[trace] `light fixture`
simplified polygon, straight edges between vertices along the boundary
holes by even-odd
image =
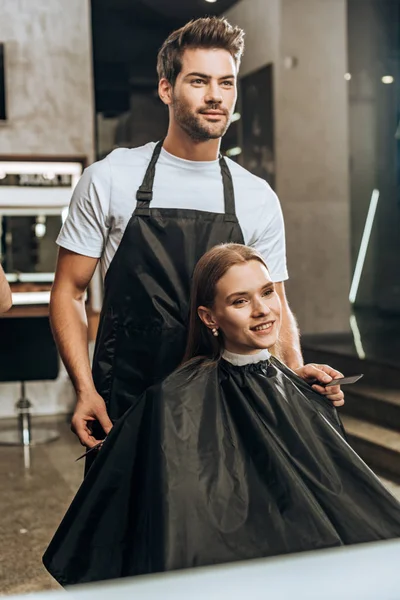
[[[374,221],[377,206],[380,194],[379,190],[373,189],[368,212],[357,260],[352,282],[349,297],[350,303],[354,304],[356,297],[368,248],[371,233]]]
[[[235,114],[234,112],[231,119],[231,123],[233,123],[241,119],[241,114],[239,112],[235,112]]]
[[[56,173],[60,175],[64,174],[68,175],[75,176],[79,179],[82,173],[82,167],[81,163],[75,162],[47,162],[25,161],[26,162],[18,161],[0,161],[0,172],[6,171],[9,174],[33,174]]]
[[[366,357],[362,342],[361,334],[357,322],[356,317],[353,313],[350,317],[350,325],[352,332],[355,346],[359,359],[365,359]]]
[[[210,3],[214,3],[218,0],[205,0],[206,2]]]
[[[350,73],[345,73],[344,78],[346,81],[350,81],[352,77]]]
[[[387,84],[392,84],[394,81],[394,77],[390,75],[386,75],[381,78],[382,83]]]
[[[35,235],[37,238],[41,238],[45,236],[46,232],[46,225],[43,223],[36,223],[35,228]]]
[[[46,219],[45,215],[38,215],[36,219],[35,230],[35,236],[39,238],[41,238],[45,236],[46,232]]]
[[[0,180],[5,179],[7,177],[7,173],[6,172],[1,170],[0,173]]]
[[[235,147],[231,148],[226,151],[226,155],[229,157],[231,157],[239,155],[242,153],[242,148],[240,147]]]

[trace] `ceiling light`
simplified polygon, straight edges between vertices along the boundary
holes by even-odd
[[[218,0],[206,0],[206,2],[213,3],[214,3]]]
[[[350,81],[352,77],[350,73],[345,73],[344,78],[346,81]]]
[[[394,77],[390,75],[385,75],[387,76],[383,76],[382,79],[381,79],[384,84],[390,84],[394,82]]]

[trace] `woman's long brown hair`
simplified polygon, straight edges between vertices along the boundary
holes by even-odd
[[[256,260],[268,268],[261,254],[254,249],[244,245],[231,243],[215,246],[203,255],[198,262],[195,268],[192,281],[188,337],[183,363],[196,357],[202,357],[217,360],[220,356],[223,349],[223,338],[221,334],[217,337],[213,336],[209,328],[205,326],[198,315],[197,309],[200,305],[211,309],[214,304],[216,293],[216,287],[218,282],[232,266]]]

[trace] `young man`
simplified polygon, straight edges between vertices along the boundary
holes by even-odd
[[[91,426],[97,421],[106,433],[142,391],[178,366],[184,352],[190,281],[196,261],[211,247],[222,242],[246,243],[258,249],[265,257],[282,303],[283,325],[283,355],[288,365],[303,375],[331,381],[320,369],[304,372],[296,323],[286,301],[283,281],[287,278],[283,219],[278,199],[267,184],[230,160],[219,157],[220,140],[228,128],[237,98],[237,75],[243,49],[244,31],[219,18],[203,18],[190,23],[170,35],[158,55],[159,95],[169,111],[169,128],[165,140],[134,149],[118,149],[86,170],[74,192],[68,217],[58,239],[60,251],[51,304],[51,318],[56,341],[77,393],[77,403],[71,426],[84,446],[93,447],[103,434]],[[92,370],[89,365],[84,295],[99,260],[105,283],[105,293]]]

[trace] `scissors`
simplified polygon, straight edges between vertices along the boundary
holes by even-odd
[[[100,450],[100,449],[103,444],[105,440],[102,440],[94,446],[88,450],[76,459],[75,462],[76,462],[87,456],[88,454],[97,449]]]

